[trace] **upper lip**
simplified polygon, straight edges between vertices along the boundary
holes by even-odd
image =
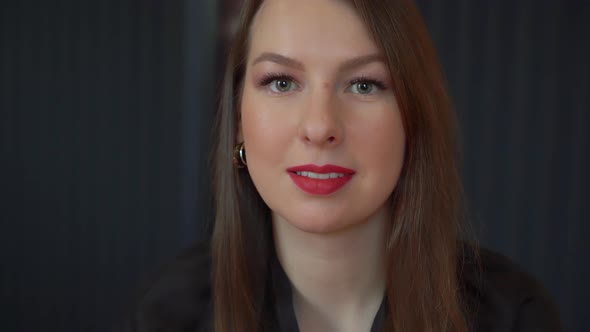
[[[335,165],[328,164],[320,166],[312,164],[308,164],[304,165],[301,165],[288,168],[287,169],[288,172],[311,172],[321,174],[331,173],[354,174],[355,172],[354,170],[339,166]]]

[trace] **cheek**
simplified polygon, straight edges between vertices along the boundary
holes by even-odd
[[[282,112],[278,111],[255,97],[245,92],[241,106],[241,122],[242,130],[249,167],[254,171],[258,168],[266,168],[266,167],[279,164],[285,155],[291,131],[289,127],[289,123]]]
[[[369,148],[366,152],[381,159],[389,160],[390,162],[401,163],[400,157],[402,157],[405,144],[405,135],[400,116],[392,116],[391,118],[378,122],[372,128],[366,129],[376,134],[370,136],[366,134],[367,140],[366,144]]]
[[[363,175],[369,178],[372,185],[383,184],[387,183],[388,187],[396,185],[404,160],[405,148],[405,134],[400,113],[396,106],[383,109],[380,114],[369,120],[361,121],[357,121],[354,128],[350,128],[349,133],[355,137],[348,141],[354,145],[353,150],[360,154],[356,157],[363,162],[369,172]]]
[[[354,136],[350,141],[363,148],[364,153],[380,157],[388,157],[381,154],[383,152],[394,152],[405,146],[405,134],[400,112],[395,104],[376,110],[372,110],[373,114],[351,121],[352,125],[347,128],[350,135]]]

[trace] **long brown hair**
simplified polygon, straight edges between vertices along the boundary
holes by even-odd
[[[406,151],[403,168],[396,188],[390,198],[391,221],[388,225],[387,256],[387,294],[389,311],[383,331],[467,331],[465,309],[461,302],[457,268],[461,248],[458,244],[460,226],[463,218],[462,187],[456,165],[455,121],[436,53],[417,7],[410,1],[383,1],[351,0],[352,4],[387,59],[403,120],[406,136]],[[254,331],[264,330],[265,320],[263,306],[270,259],[273,244],[269,210],[257,192],[247,172],[233,167],[232,157],[239,121],[239,105],[246,64],[249,40],[249,28],[262,0],[246,0],[241,15],[237,32],[229,55],[216,127],[218,137],[214,151],[214,177],[216,204],[216,216],[212,242],[214,320],[215,332]]]

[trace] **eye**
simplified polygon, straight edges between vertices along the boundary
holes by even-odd
[[[352,93],[365,94],[370,94],[373,90],[374,87],[372,83],[366,82],[361,82],[357,83],[354,83],[351,88]]]
[[[298,88],[298,86],[295,81],[292,77],[288,75],[282,74],[269,73],[259,82],[259,86],[268,88],[273,92],[271,93],[280,94],[287,93]]]
[[[290,91],[294,84],[291,80],[285,79],[276,79],[271,82],[271,89],[273,92],[277,92],[281,93],[288,92]]]
[[[351,81],[350,91],[356,94],[367,95],[374,94],[378,92],[378,90],[385,90],[386,88],[385,84],[378,80],[364,77],[360,77]]]

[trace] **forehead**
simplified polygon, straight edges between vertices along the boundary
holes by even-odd
[[[305,60],[305,58],[324,58],[328,59],[336,57],[350,58],[363,54],[375,53],[379,51],[368,30],[352,6],[347,1],[335,0],[265,0],[261,6],[252,23],[250,31],[250,54],[264,52],[275,52]]]

